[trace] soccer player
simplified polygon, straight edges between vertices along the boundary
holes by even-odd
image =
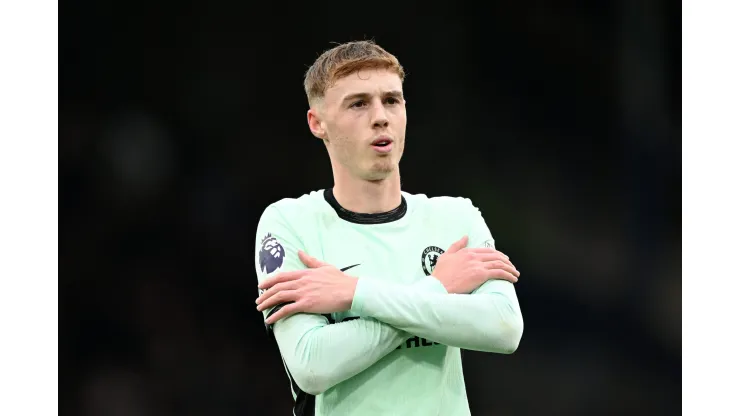
[[[265,209],[258,223],[255,264],[259,290],[256,308],[264,314],[266,325],[276,341],[292,386],[295,415],[383,416],[433,415],[458,416],[470,414],[462,371],[461,349],[507,354],[517,350],[524,326],[514,286],[520,275],[506,255],[494,249],[494,240],[480,212],[469,199],[458,197],[428,197],[422,194],[410,194],[401,190],[399,163],[405,147],[406,113],[403,89],[404,71],[397,58],[372,41],[343,43],[323,53],[306,72],[305,88],[310,108],[306,116],[311,133],[322,141],[329,153],[334,180],[333,187],[274,202]]]

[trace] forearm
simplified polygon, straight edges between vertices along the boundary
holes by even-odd
[[[273,329],[282,355],[291,374],[300,388],[311,394],[319,394],[333,386],[365,370],[394,350],[412,335],[405,331],[371,317],[365,317],[328,325],[323,316],[310,314],[297,314],[277,322]],[[421,281],[412,286],[418,292],[434,292],[437,288],[428,281]]]
[[[274,328],[275,335],[283,357],[289,370],[299,387],[310,394],[316,395],[341,382],[363,371],[392,351],[410,335],[406,332],[371,318],[364,318],[328,325],[324,322],[317,322],[316,315],[298,314],[277,322]]]
[[[420,292],[413,286],[408,286],[370,279],[360,279],[355,294],[352,310],[361,316],[371,317],[418,336],[450,346],[471,350],[500,353],[511,353],[516,350],[523,331],[523,321],[514,289],[510,283],[500,281],[485,293],[465,294],[448,294],[443,285],[430,276],[424,279],[438,283],[435,292]]]

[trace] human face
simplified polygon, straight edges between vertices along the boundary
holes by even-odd
[[[325,140],[335,169],[344,169],[352,176],[366,180],[375,181],[385,179],[397,170],[404,149],[407,118],[401,80],[397,74],[384,69],[368,69],[351,74],[339,80],[325,92],[319,116],[318,129],[311,128],[315,134]],[[309,124],[311,124],[311,116],[309,111]]]

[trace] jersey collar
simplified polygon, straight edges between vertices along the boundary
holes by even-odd
[[[402,194],[402,200],[399,206],[390,211],[379,213],[358,213],[350,211],[342,207],[335,198],[331,188],[324,189],[324,198],[331,206],[340,218],[346,221],[358,224],[382,224],[396,221],[404,217],[407,211],[407,203]]]

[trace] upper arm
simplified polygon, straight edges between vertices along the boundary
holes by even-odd
[[[497,316],[501,318],[497,322],[496,327],[506,341],[504,345],[508,345],[505,349],[506,353],[513,353],[517,348],[523,332],[523,319],[514,284],[505,280],[492,279],[485,282],[470,294],[478,296],[491,296],[497,300],[491,303],[497,306]],[[475,248],[486,247],[495,248],[495,242],[490,230],[479,209],[468,200],[471,216],[469,247]]]
[[[263,213],[258,223],[255,242],[255,253],[254,263],[258,284],[280,272],[299,270],[307,268],[297,256],[299,250],[305,250],[305,246],[298,234],[275,206],[271,205]],[[297,313],[265,327],[276,342],[294,380],[304,389],[311,379],[310,371],[302,365],[302,357],[295,356],[298,344],[305,334],[316,328],[329,324],[329,320],[324,315]],[[276,312],[286,304],[281,304],[263,311],[263,319]]]
[[[471,220],[469,234],[469,242],[468,247],[474,248],[489,247],[495,249],[495,241],[489,228],[479,209],[468,199],[466,199],[467,207]],[[513,283],[503,280],[493,280],[492,278],[471,293],[476,294],[480,294],[484,293],[491,294],[497,294],[505,296],[509,301],[513,310],[516,314],[521,314],[516,293]]]
[[[299,270],[308,268],[300,260],[297,254],[299,250],[305,251],[305,246],[298,234],[275,206],[271,205],[263,213],[258,223],[255,244],[255,268],[258,284],[280,272]],[[328,319],[324,316],[311,314],[309,321],[315,324],[328,324]],[[266,319],[286,304],[281,304],[263,311],[263,318]],[[293,325],[293,331],[298,331],[302,327]],[[308,324],[305,331],[310,330],[314,325]],[[306,316],[299,321],[306,322]],[[270,325],[267,329],[271,331],[273,329]],[[287,318],[280,321],[285,321],[291,318]]]
[[[469,240],[468,247],[475,248],[486,247],[495,248],[495,241],[487,224],[480,211],[469,199],[465,199],[465,205],[466,217],[470,218],[469,231]]]

